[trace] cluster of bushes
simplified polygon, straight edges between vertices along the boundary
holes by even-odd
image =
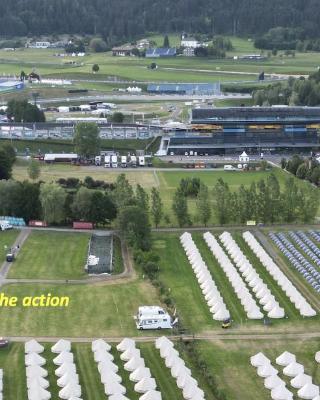
[[[299,179],[306,180],[312,183],[317,186],[320,186],[320,164],[314,158],[304,159],[297,155],[294,155],[290,160],[282,159],[281,164],[282,168],[286,170],[294,175]]]
[[[198,195],[200,187],[201,182],[199,178],[182,178],[180,182],[179,187],[184,196],[196,197]]]
[[[254,44],[256,48],[270,50],[295,50],[299,41],[303,40],[305,36],[303,30],[299,28],[276,27],[271,29],[266,33],[259,37],[255,40]]]
[[[100,189],[109,190],[111,191],[115,189],[115,185],[116,184],[107,182],[100,180],[94,180],[92,177],[88,176],[82,181],[77,178],[72,177],[68,178],[59,178],[57,181],[58,184],[64,188],[69,189],[77,189],[82,186],[84,186],[89,189]]]

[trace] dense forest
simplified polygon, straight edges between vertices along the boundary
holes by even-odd
[[[320,36],[320,12],[318,0],[271,0],[267,1],[261,0],[130,0],[0,0],[0,35],[5,37],[20,36],[30,36],[60,34],[101,34],[108,43],[135,38],[149,32],[188,32],[209,34],[260,35],[277,26],[288,27],[300,27],[306,36],[311,38]]]

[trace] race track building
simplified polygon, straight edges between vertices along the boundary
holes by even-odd
[[[147,89],[148,93],[161,94],[169,94],[192,95],[221,95],[220,82],[214,83],[177,83],[155,84],[148,84]]]
[[[167,154],[177,154],[181,155],[190,154],[222,154],[246,151],[251,152],[263,151],[277,152],[294,150],[295,152],[316,150],[320,149],[320,107],[239,107],[235,108],[223,108],[193,109],[191,125],[188,130],[177,130],[169,139],[167,145]]]

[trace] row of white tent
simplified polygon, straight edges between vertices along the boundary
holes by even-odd
[[[134,340],[129,338],[124,338],[117,346],[117,350],[121,353],[120,357],[123,362],[125,362],[124,367],[125,370],[130,372],[129,379],[133,382],[135,382],[134,388],[135,392],[143,394],[142,395],[139,400],[162,400],[161,392],[157,391],[157,385],[155,380],[152,376],[149,368],[146,367],[144,359],[141,354],[140,349],[137,348]],[[120,398],[114,399],[110,397],[109,400],[123,400],[126,398]]]
[[[309,400],[320,400],[319,393],[319,386],[312,384],[312,377],[304,373],[304,365],[297,363],[295,355],[286,351],[276,358],[276,364],[284,368],[283,369],[282,374],[290,378],[290,385],[297,390],[297,396],[302,399]],[[257,374],[264,379],[264,386],[271,391],[271,396],[273,400],[293,400],[293,393],[286,388],[286,383],[278,376],[279,372],[276,368],[271,365],[270,359],[260,352],[250,358],[251,365],[257,368]]]
[[[212,253],[225,273],[235,292],[246,312],[248,319],[262,319],[264,316],[247,287],[241,276],[228,257],[218,242],[212,234],[206,231],[203,236],[206,242]]]
[[[218,289],[211,275],[207,266],[203,260],[199,251],[192,238],[191,233],[185,232],[180,238],[181,243],[185,251],[189,261],[196,276],[199,284],[201,288],[203,294],[213,316],[214,320],[222,321],[230,318],[230,314]]]
[[[219,236],[220,238],[229,255],[230,255],[242,276],[254,293],[259,303],[267,314],[269,318],[277,319],[285,317],[285,312],[283,308],[281,308],[279,304],[271,292],[267,285],[261,278],[255,269],[234,240],[229,232],[225,232]]]
[[[249,232],[244,232],[242,235],[244,239],[251,249],[259,259],[263,265],[281,288],[303,317],[312,317],[316,315],[316,312],[286,276],[274,262],[253,235]]]
[[[114,362],[114,357],[110,352],[111,346],[102,339],[98,339],[92,342],[92,348],[94,359],[97,364],[100,375],[101,382],[104,386],[104,390],[106,395],[109,399],[114,400],[127,399],[124,395],[126,392],[126,388],[121,384],[122,380],[121,376],[118,373],[118,366]]]
[[[28,396],[28,400],[47,400],[51,399],[51,394],[49,390],[47,390],[49,387],[49,382],[47,378],[48,374],[47,370],[42,367],[46,364],[46,359],[39,355],[44,351],[44,347],[35,340],[31,340],[25,343],[25,360],[27,383]]]
[[[82,393],[81,386],[79,383],[79,377],[71,348],[71,342],[67,340],[61,339],[51,348],[52,353],[59,354],[54,358],[53,362],[57,367],[55,371],[55,375],[57,376],[57,385],[62,388],[59,392],[59,397],[64,400],[81,400],[81,395]]]
[[[166,367],[170,368],[172,377],[176,379],[177,385],[182,391],[183,398],[186,400],[203,400],[205,399],[203,390],[199,388],[197,380],[192,377],[191,370],[187,368],[183,359],[179,356],[179,352],[174,348],[174,343],[165,337],[157,338],[155,345],[158,350],[160,350],[160,355],[165,361]]]

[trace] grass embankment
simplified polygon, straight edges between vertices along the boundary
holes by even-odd
[[[88,250],[88,246],[90,235],[83,233],[47,232],[43,231],[32,231],[26,242],[19,253],[9,273],[9,278],[30,279],[80,279],[88,277],[84,269]]]

